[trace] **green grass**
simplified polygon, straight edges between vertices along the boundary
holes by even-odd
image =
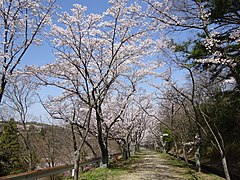
[[[111,177],[120,175],[124,173],[124,170],[120,169],[106,168],[97,168],[81,174],[80,175],[80,179],[83,180],[104,180],[108,178],[112,178]]]
[[[187,180],[224,180],[224,178],[222,178],[214,174],[208,173],[196,172],[194,166],[190,164],[188,164],[181,160],[178,160],[174,157],[165,153],[161,153],[159,154],[160,158],[164,158],[164,159],[168,160],[168,164],[175,167],[179,167],[183,169],[183,174],[186,179]]]
[[[120,176],[120,175],[128,173],[132,171],[131,167],[131,163],[132,164],[136,163],[138,156],[132,156],[127,160],[119,159],[121,160],[111,162],[109,168],[98,168],[90,170],[86,172],[84,172],[79,175],[79,179],[82,180],[102,180],[111,179],[114,177]],[[63,180],[69,180],[74,178],[68,177],[70,178],[66,178]]]
[[[114,168],[95,168],[97,169],[93,169],[86,172],[80,173],[79,178],[81,180],[106,180],[107,178],[111,178],[111,177],[120,175],[124,173],[125,171],[125,170]],[[64,180],[70,180],[74,178],[72,177],[67,177],[69,178],[64,178]]]
[[[174,157],[170,155],[165,153],[162,153],[158,155],[161,157],[159,158],[163,158],[168,160],[168,164],[171,164],[169,165],[185,168],[192,167],[192,165],[189,165],[184,162],[185,161],[178,160]]]
[[[130,171],[132,170],[132,166],[130,165],[137,163],[138,163],[139,159],[140,161],[140,156],[138,155],[134,155],[132,156],[126,160],[121,159],[117,161],[114,161],[110,163],[110,168],[113,169],[118,169]]]

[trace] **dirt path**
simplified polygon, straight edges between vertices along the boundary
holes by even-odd
[[[159,153],[152,151],[150,151],[145,149],[141,151],[141,152],[136,159],[136,162],[132,164],[130,168],[130,172],[120,176],[112,178],[110,179],[123,180],[143,180],[141,179],[148,180],[180,180],[193,179],[214,180],[218,180],[223,179],[214,176],[204,175],[203,178],[199,178],[196,176],[192,174],[191,170],[188,169],[180,166],[175,166],[171,165],[169,161],[165,158],[161,158]]]
[[[170,179],[180,179],[178,180],[185,179],[181,175],[181,169],[175,168],[169,165],[165,159],[160,159],[158,154],[156,152],[147,150],[143,150],[139,155],[139,162],[132,165],[133,173],[126,174],[119,177],[117,178],[124,180],[124,179],[128,180],[147,179],[152,180],[157,179],[161,180]]]

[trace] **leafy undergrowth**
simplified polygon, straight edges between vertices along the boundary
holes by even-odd
[[[169,165],[173,166],[174,167],[178,167],[183,169],[184,171],[184,177],[188,180],[192,179],[201,180],[223,180],[225,179],[214,174],[209,173],[197,172],[195,171],[195,167],[193,165],[185,163],[184,161],[178,160],[174,157],[164,153],[159,153],[159,157],[167,160]]]

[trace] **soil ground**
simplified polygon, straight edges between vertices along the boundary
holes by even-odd
[[[170,159],[171,157],[167,155],[161,155],[160,153],[153,151],[145,149],[143,149],[134,159],[133,163],[126,165],[125,169],[127,169],[126,173],[123,174],[116,177],[117,176],[113,176],[106,178],[108,179],[121,180],[184,180],[189,179],[214,180],[222,180],[224,179],[215,175],[214,175],[202,173],[196,173],[193,169],[189,168],[186,164],[182,163],[179,163],[178,161]]]

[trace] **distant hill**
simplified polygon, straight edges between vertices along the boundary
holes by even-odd
[[[41,130],[44,126],[44,128],[52,126],[52,125],[47,124],[45,123],[41,123],[33,121],[32,122],[28,122],[26,123],[27,129],[32,128],[36,128],[34,129]],[[3,132],[4,126],[8,123],[5,121],[0,121],[0,133],[2,133],[2,130]],[[20,130],[18,131],[23,131],[24,129],[24,128],[21,122],[16,122],[17,126],[17,128]],[[54,125],[54,126],[59,127],[61,126]]]

